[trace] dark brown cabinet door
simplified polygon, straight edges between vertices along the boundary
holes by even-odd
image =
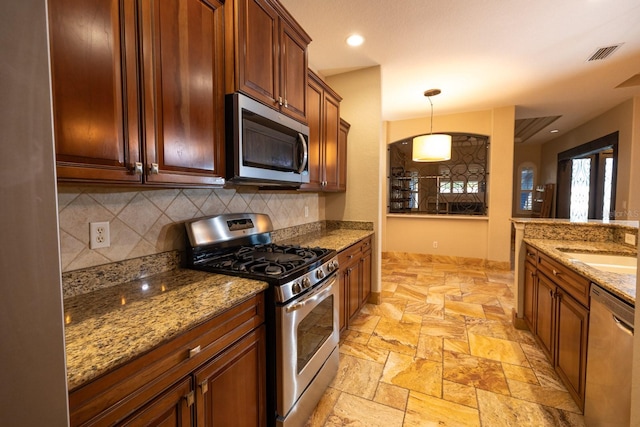
[[[348,274],[347,289],[348,298],[347,301],[347,309],[348,319],[352,318],[356,314],[357,314],[361,305],[361,287],[359,282],[361,266],[359,258],[355,260],[347,269]]]
[[[339,135],[338,142],[338,152],[337,156],[338,166],[338,182],[337,187],[338,191],[346,191],[347,173],[347,149],[348,135],[350,128],[350,124],[344,120],[340,119]]]
[[[554,344],[555,312],[555,298],[556,286],[542,274],[538,274],[538,278],[536,288],[537,297],[536,304],[536,324],[535,333],[538,338],[543,350],[547,355],[553,365],[555,359]]]
[[[227,92],[241,91],[263,103],[279,110],[286,115],[303,122],[307,122],[306,103],[307,69],[307,49],[310,39],[302,29],[291,24],[287,19],[294,22],[279,3],[269,0],[233,0],[226,3],[227,74]]]
[[[241,427],[264,426],[266,422],[266,404],[265,329],[264,325],[247,335],[223,353],[204,366],[195,373],[197,426],[218,426]]]
[[[309,70],[309,80],[307,94],[307,113],[310,132],[309,139],[309,167],[310,183],[301,185],[301,190],[312,191],[346,191],[346,133],[341,141],[340,110],[341,98],[334,92],[313,72]]]
[[[192,382],[190,376],[156,398],[146,406],[134,414],[124,422],[118,425],[129,427],[159,426],[160,427],[188,427],[193,425],[193,403]]]
[[[280,23],[280,34],[281,64],[280,73],[281,83],[280,85],[284,104],[281,112],[303,122],[307,121],[307,102],[306,98],[307,78],[307,48],[308,42],[300,36],[292,26],[281,20]]]
[[[227,91],[239,90],[268,105],[276,106],[280,90],[278,46],[279,32],[277,11],[265,0],[234,0],[233,4],[237,4],[238,36],[236,55],[237,79],[237,87]],[[233,18],[230,8],[226,13]]]
[[[524,302],[524,319],[531,332],[535,333],[536,315],[535,316],[536,302],[535,297],[537,273],[536,268],[529,263],[525,261]]]
[[[140,9],[144,126],[145,137],[146,183],[221,184],[219,177],[223,175],[224,117],[224,44],[222,4],[215,0],[142,0]]]
[[[133,0],[48,0],[52,78],[53,108],[58,180],[66,181],[142,182],[142,176],[133,173],[135,163],[140,161],[137,86],[137,75],[135,5]]]
[[[325,175],[325,191],[334,191],[339,189],[339,161],[338,157],[339,151],[339,141],[340,101],[326,92],[325,94],[324,109],[324,162],[323,160]]]
[[[323,134],[322,115],[324,99],[323,98],[323,89],[314,79],[309,79],[307,98],[307,104],[309,135],[308,160],[310,182],[300,187],[306,190],[314,190],[318,191],[322,190],[322,183],[324,179],[323,168],[323,151],[324,145],[320,142]]]
[[[568,386],[569,391],[574,397],[582,410],[585,393],[586,369],[586,359],[588,332],[589,311],[559,288],[558,292],[557,328],[556,370]]]
[[[360,282],[362,291],[361,292],[361,306],[367,303],[371,292],[371,274],[372,254],[371,249],[363,254],[363,257],[360,261],[360,270],[361,278]]]

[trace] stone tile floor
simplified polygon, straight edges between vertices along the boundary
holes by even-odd
[[[543,354],[530,332],[515,329],[510,321],[513,304],[513,272],[491,270],[480,267],[443,262],[434,263],[416,259],[386,258],[382,259],[382,305],[365,305],[341,337],[339,372],[308,421],[306,427],[325,426],[492,426],[542,427],[547,426],[584,426],[583,416]]]

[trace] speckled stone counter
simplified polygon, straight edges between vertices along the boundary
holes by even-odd
[[[599,270],[571,257],[565,253],[566,250],[578,252],[636,256],[636,251],[625,245],[611,242],[598,242],[570,240],[529,239],[525,237],[524,242],[534,247],[560,263],[568,267],[627,302],[635,306],[636,292],[636,276],[629,274],[618,274]]]
[[[64,299],[68,388],[72,390],[82,384],[144,353],[224,311],[229,308],[265,290],[268,286],[265,282],[178,268],[144,278],[100,289]]]
[[[634,256],[637,252],[636,245],[626,243],[624,238],[630,235],[637,239],[638,233],[638,221],[604,221],[598,220],[574,221],[562,219],[514,218],[512,220],[516,230],[516,252],[520,246],[519,242],[530,244],[558,262],[572,269],[591,281],[599,285],[629,303],[635,305],[636,291],[636,276],[602,271],[588,265],[567,255],[566,250],[578,252]],[[519,282],[518,288],[522,289],[523,275],[520,268],[516,264],[516,276]],[[522,311],[521,295],[516,297],[519,303],[519,311]]]
[[[175,250],[164,253],[123,261],[63,274],[68,385],[70,390],[142,354],[266,289],[268,285],[264,282],[179,268],[181,255]],[[274,242],[311,247],[323,247],[340,251],[374,233],[372,223],[348,222],[323,223],[319,222],[272,232]]]
[[[321,247],[330,249],[334,249],[339,252],[345,249],[363,239],[374,234],[373,230],[353,229],[338,228],[340,229],[326,229],[305,234],[277,242],[280,243],[313,247]]]

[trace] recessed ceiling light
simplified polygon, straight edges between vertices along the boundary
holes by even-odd
[[[363,44],[364,40],[364,39],[361,35],[357,34],[353,34],[346,39],[347,44],[353,47],[359,46]]]
[[[550,133],[557,133],[560,131],[557,129],[552,129],[554,130],[550,130]]]

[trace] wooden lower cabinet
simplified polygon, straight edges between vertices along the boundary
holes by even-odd
[[[542,274],[538,276],[537,284],[536,321],[535,334],[542,349],[546,354],[550,361],[554,361],[554,352],[555,348],[554,343],[555,317],[555,299],[554,295],[556,291],[556,286]]]
[[[535,334],[536,314],[536,280],[537,272],[535,266],[526,261],[524,271],[525,271],[524,290],[524,310],[523,317],[530,331]]]
[[[559,287],[557,297],[556,329],[557,333],[555,367],[559,375],[563,380],[569,391],[577,401],[580,409],[584,409],[588,333],[589,311]]]
[[[338,260],[340,267],[340,317],[340,331],[344,330],[348,326],[350,319],[354,317],[367,302],[371,291],[371,276],[372,254],[371,246],[372,238],[368,237],[342,251],[338,255]]]
[[[264,361],[266,356],[265,349],[265,328],[262,326],[196,372],[194,376],[196,385],[196,426],[266,426],[266,405],[265,368]]]
[[[585,296],[589,286],[585,278],[541,253],[537,257],[537,262],[525,262],[524,303],[524,318],[550,362],[581,410],[584,409],[586,370],[586,358],[588,342],[589,300]]]
[[[264,427],[266,423],[266,344],[264,320],[264,294],[259,294],[251,298],[96,379],[71,390],[69,397],[70,426],[78,426],[213,426]]]
[[[192,379],[189,377],[180,382],[169,390],[162,394],[122,423],[121,425],[129,427],[160,426],[171,426],[188,427],[193,425],[193,411],[187,397],[191,392],[192,388]]]

